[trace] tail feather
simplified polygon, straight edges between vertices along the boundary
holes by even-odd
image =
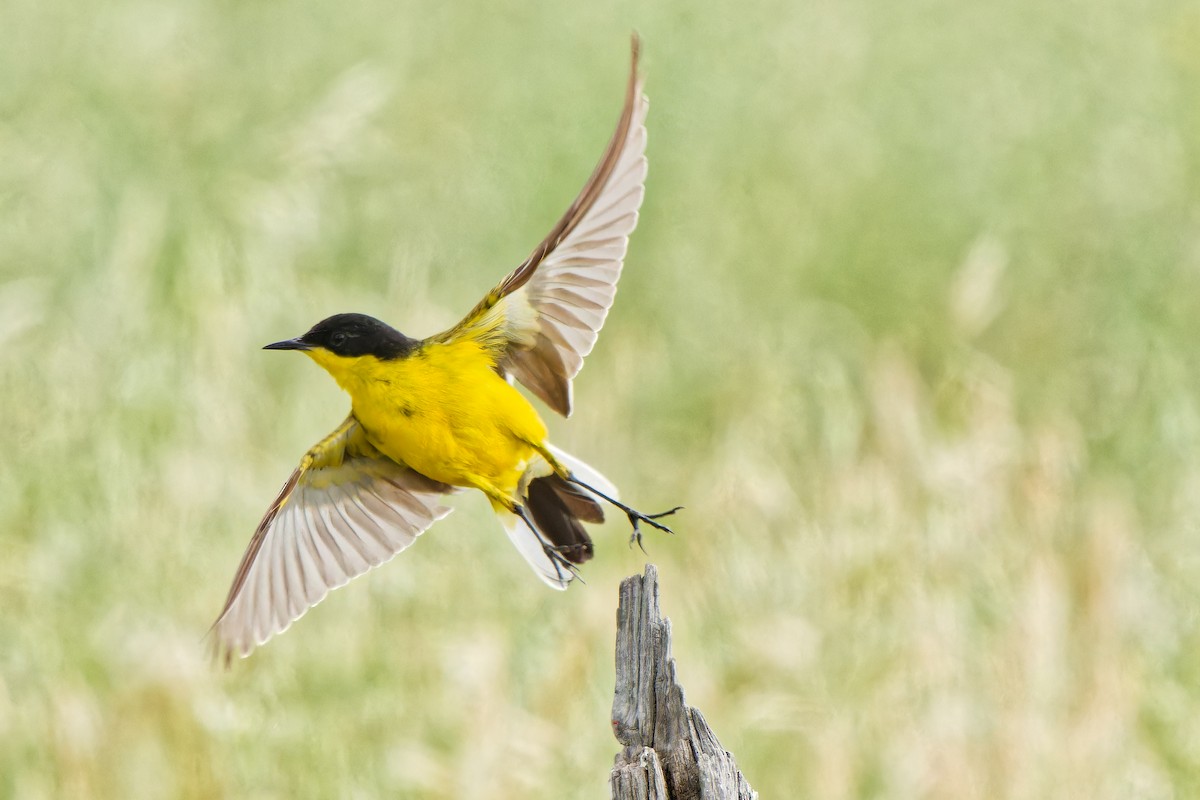
[[[535,524],[544,537],[570,562],[576,564],[584,563],[594,555],[593,543],[580,521],[603,522],[603,511],[596,501],[557,475],[552,474],[532,480],[528,488],[526,506]]]
[[[557,565],[544,551],[538,534],[572,564],[582,564],[594,556],[593,543],[582,523],[599,523],[604,521],[603,507],[591,493],[552,473],[529,480],[522,503],[537,530],[537,534],[519,517],[497,508],[502,523],[512,543],[542,580],[555,589],[565,590],[574,576],[563,565]],[[608,479],[581,461],[553,447],[553,455],[574,474],[615,497],[616,489]]]
[[[560,591],[566,589],[573,577],[566,569],[555,565],[545,553],[538,539],[521,518],[506,511],[498,510],[498,515],[510,540],[538,576],[550,587]]]

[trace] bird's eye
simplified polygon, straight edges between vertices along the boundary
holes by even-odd
[[[339,331],[332,334],[330,338],[330,343],[334,348],[344,345],[348,337],[346,333],[342,331]]]

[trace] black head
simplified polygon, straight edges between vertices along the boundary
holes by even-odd
[[[300,338],[269,344],[263,349],[309,350],[320,347],[339,356],[350,357],[373,355],[382,360],[391,360],[407,356],[416,346],[417,342],[379,320],[366,315],[350,313],[332,316],[320,322]]]

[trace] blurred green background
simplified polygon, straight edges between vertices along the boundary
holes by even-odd
[[[536,581],[475,495],[399,559],[333,595],[289,632],[225,674],[207,664],[202,641],[258,517],[304,450],[341,420],[348,402],[307,360],[258,350],[336,311],[371,312],[418,336],[449,326],[538,241],[590,173],[620,110],[631,28],[643,34],[650,114],[648,193],[614,312],[576,385],[576,416],[550,422],[558,443],[605,470],[641,508],[686,504],[674,537],[652,537],[684,686],[764,798],[1180,798],[1200,795],[1200,8],[1193,2],[881,2],[874,0],[702,3],[193,2],[4,0],[0,37],[0,798],[602,798],[616,745],[609,728],[616,584],[645,564],[618,521],[601,529],[586,584],[559,595]]]

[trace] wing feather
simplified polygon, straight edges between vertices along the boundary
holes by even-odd
[[[297,528],[294,516],[289,522],[289,526],[285,534],[295,536],[298,544],[297,549],[303,571],[303,578],[304,596],[306,603],[310,606],[319,601],[324,587],[328,585],[328,580],[322,569],[320,559],[313,536],[313,532],[306,528]]]
[[[571,206],[532,253],[471,311],[457,326],[428,340],[441,343],[471,337],[493,352],[497,371],[516,379],[560,414],[568,416],[571,410],[572,381],[594,345],[614,298],[630,236],[637,224],[647,171],[645,119],[648,107],[638,72],[639,40],[633,37],[631,68],[623,110],[614,134],[593,173]]]
[[[455,488],[428,479],[378,453],[368,442],[353,415],[332,434],[309,451],[264,516],[238,568],[224,607],[212,630],[220,653],[244,656],[286,628],[331,591],[373,567],[382,564],[413,543],[418,535],[451,510],[440,505],[440,497]]]

